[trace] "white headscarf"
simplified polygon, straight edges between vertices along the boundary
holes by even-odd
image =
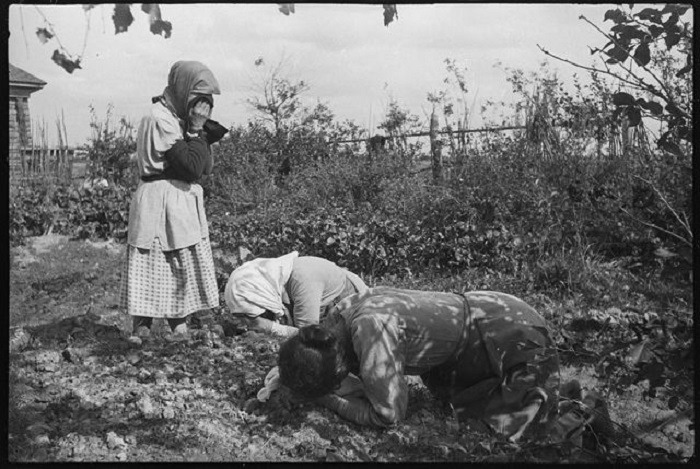
[[[285,315],[286,309],[282,301],[287,298],[285,287],[291,275],[294,260],[298,257],[298,252],[294,251],[286,255],[276,258],[260,258],[248,261],[232,272],[225,288],[225,300],[230,311],[235,314],[245,314],[250,317],[256,317],[269,310],[280,317]]]

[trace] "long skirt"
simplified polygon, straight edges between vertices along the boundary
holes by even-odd
[[[155,237],[151,249],[143,249],[128,245],[126,261],[123,266],[120,289],[120,305],[129,315],[157,318],[183,318],[196,311],[214,308],[219,305],[219,295],[211,249],[208,237],[203,237],[200,243],[185,248],[164,252],[159,239]]]

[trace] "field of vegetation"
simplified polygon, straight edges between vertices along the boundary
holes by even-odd
[[[590,428],[582,448],[570,443],[523,442],[520,446],[460,425],[432,399],[420,382],[412,382],[408,419],[389,432],[357,427],[310,403],[290,407],[280,398],[261,403],[255,397],[268,370],[276,364],[277,339],[247,331],[225,309],[197,313],[188,321],[195,332],[189,342],[174,342],[159,323],[153,340],[137,349],[128,345],[129,321],[116,304],[131,193],[137,180],[130,156],[135,150],[134,134],[109,120],[93,120],[94,136],[88,146],[90,180],[104,178],[108,185],[76,185],[48,179],[13,187],[10,202],[10,459],[16,461],[298,461],[683,462],[694,456],[694,383],[692,139],[690,128],[692,73],[682,72],[692,61],[692,32],[673,28],[679,12],[658,7],[626,23],[627,13],[609,14],[617,44],[605,52],[614,66],[632,61],[659,80],[656,88],[635,87],[596,71],[569,90],[545,63],[535,74],[506,69],[518,104],[498,110],[523,128],[504,132],[458,133],[469,126],[464,75],[455,60],[446,60],[446,89],[427,95],[442,132],[428,146],[403,134],[425,131],[429,125],[391,100],[381,125],[387,142],[373,146],[357,124],[338,121],[328,105],[303,106],[307,85],[287,80],[276,68],[264,80],[279,102],[255,101],[260,118],[230,129],[229,135],[214,147],[217,171],[203,181],[220,288],[233,268],[249,258],[278,256],[293,251],[328,259],[362,276],[368,284],[448,291],[495,289],[523,297],[550,321],[563,365],[562,375],[600,393],[609,405],[613,430],[598,436]],[[663,19],[656,49],[636,37],[632,24],[655,24],[653,10]]]

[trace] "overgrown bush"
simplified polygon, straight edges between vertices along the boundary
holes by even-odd
[[[133,163],[132,156],[136,151],[136,142],[134,136],[134,129],[131,123],[123,116],[116,125],[113,121],[112,114],[113,106],[109,104],[105,117],[100,121],[93,107],[90,107],[91,119],[90,125],[92,132],[88,144],[83,147],[87,152],[89,164],[87,170],[88,177],[92,179],[105,179],[110,182],[129,187],[134,187],[138,181],[137,168]]]
[[[457,217],[455,211],[434,212],[434,217],[412,223],[374,211],[369,207],[352,210],[332,204],[305,212],[297,211],[286,202],[268,206],[266,214],[252,213],[237,217],[211,217],[212,237],[223,247],[230,250],[242,245],[258,256],[272,258],[296,249],[306,255],[313,255],[326,258],[354,271],[372,276],[395,275],[400,276],[429,273],[454,273],[472,267],[480,266],[501,267],[510,262],[505,253],[512,248],[513,238],[504,226],[482,225],[452,219],[448,221],[446,217]]]
[[[452,276],[477,267],[516,277],[535,289],[575,291],[596,285],[591,264],[615,261],[645,274],[671,264],[654,254],[659,250],[690,267],[689,247],[692,237],[691,165],[686,154],[659,151],[651,147],[642,128],[623,127],[609,102],[615,93],[596,75],[587,86],[576,82],[573,93],[566,90],[561,81],[546,69],[546,63],[540,72],[528,77],[518,70],[509,70],[509,79],[521,100],[508,111],[526,122],[525,131],[486,134],[467,143],[443,145],[446,172],[438,183],[433,180],[420,146],[399,137],[402,132],[419,130],[422,124],[393,100],[381,127],[396,138],[395,146],[367,153],[357,143],[343,147],[333,141],[361,135],[356,125],[335,122],[331,109],[322,104],[290,114],[289,122],[279,122],[283,135],[260,120],[230,129],[229,136],[214,146],[215,172],[203,180],[212,239],[228,250],[244,245],[257,256],[276,256],[297,248],[301,253],[325,257],[358,272],[376,276],[389,275],[410,277],[425,272]],[[23,192],[11,202],[10,229],[13,240],[50,230],[86,237],[102,237],[124,232],[131,184],[128,157],[133,145],[129,123],[99,125],[93,120],[94,137],[90,149],[94,173],[117,181],[98,194],[84,189],[48,188]],[[447,115],[455,109],[444,94],[437,98]]]
[[[28,188],[18,188],[15,195],[10,202],[9,216],[10,220],[10,241],[12,245],[20,245],[25,237],[42,235],[48,232],[70,236],[82,239],[123,239],[126,235],[130,197],[130,189],[113,184],[106,187],[76,187],[71,185],[53,186],[47,185]]]

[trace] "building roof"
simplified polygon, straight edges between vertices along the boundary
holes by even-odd
[[[9,80],[11,85],[15,85],[32,88],[39,89],[43,88],[46,84],[46,82],[23,70],[9,63]]]

